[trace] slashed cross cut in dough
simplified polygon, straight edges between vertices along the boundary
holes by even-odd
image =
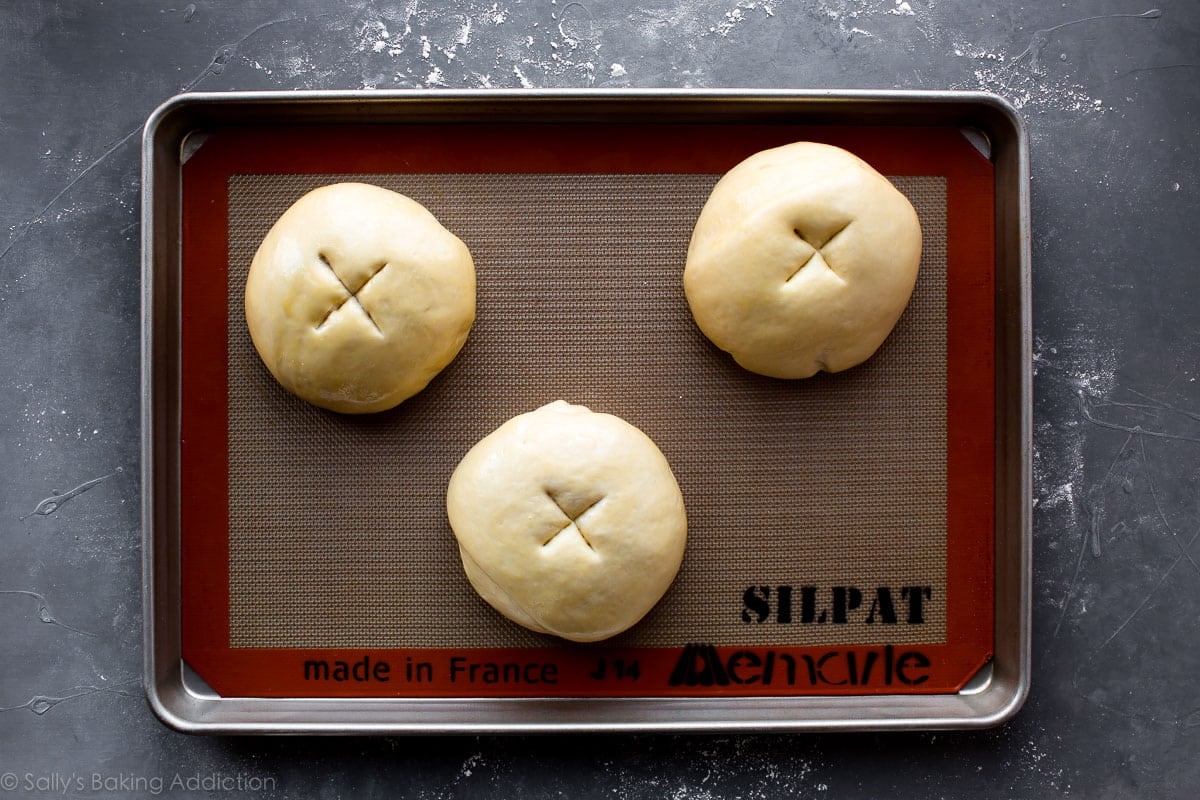
[[[343,298],[335,305],[331,307],[329,311],[317,326],[318,330],[330,321],[334,314],[339,311],[349,302],[363,313],[377,331],[383,336],[383,333],[367,308],[358,297],[359,294],[374,277],[387,267],[387,263],[383,262],[370,270],[365,280],[355,282],[353,289],[338,273],[329,260],[325,253],[318,253],[318,258],[323,265],[327,267],[345,291]]]
[[[549,546],[561,535],[569,531],[574,531],[589,549],[595,550],[583,527],[583,518],[605,498],[600,495],[591,500],[592,494],[580,494],[565,492],[555,492],[547,488],[546,495],[562,513],[566,519],[566,524],[543,543],[543,547]]]
[[[800,241],[809,248],[809,253],[789,276],[785,282],[789,283],[807,267],[811,264],[815,266],[822,267],[846,282],[829,261],[823,252],[823,248],[848,228],[851,224],[851,220],[846,220],[837,227],[832,233],[811,235],[803,233],[798,226],[792,230]]]

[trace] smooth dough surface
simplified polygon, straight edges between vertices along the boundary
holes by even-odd
[[[917,215],[908,199],[870,165],[843,149],[818,143],[799,142],[757,153],[736,166],[717,183],[698,218],[690,243],[684,275],[684,290],[694,318],[703,333],[747,370],[777,378],[804,378],[822,370],[836,373],[869,359],[891,332],[911,298],[921,256],[921,230]]]
[[[400,194],[372,185],[344,182],[315,189],[298,200],[274,224],[257,251],[248,274],[245,297],[246,318],[253,343],[268,369],[285,388],[315,405],[345,413],[367,413],[389,409],[420,391],[452,360],[464,344],[475,317],[475,273],[468,248],[420,204]]]
[[[530,629],[577,641],[597,641],[624,631],[640,620],[661,599],[680,568],[686,539],[686,518],[682,495],[664,455],[644,433],[623,420],[560,400],[513,418],[476,444],[465,456],[452,475],[447,492],[448,517],[459,545],[465,573],[480,596],[508,618]]]

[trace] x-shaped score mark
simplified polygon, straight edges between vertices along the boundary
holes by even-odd
[[[785,283],[791,282],[802,270],[816,259],[844,283],[845,279],[835,271],[823,253],[825,247],[850,226],[851,222],[847,221],[829,235],[823,238],[815,236],[806,236],[798,227],[793,229],[794,234],[805,244],[812,248],[812,252],[808,256],[786,279]]]
[[[332,316],[348,302],[353,302],[363,313],[375,329],[382,334],[381,329],[363,303],[357,297],[374,278],[388,266],[388,262],[383,262],[375,266],[363,281],[357,287],[352,288],[344,282],[334,269],[324,253],[319,253],[318,257],[321,264],[334,276],[345,295],[341,300],[331,308],[316,327],[318,331],[330,320]]]
[[[589,502],[577,503],[562,502],[554,493],[547,491],[546,495],[568,521],[558,530],[542,543],[543,547],[547,546],[559,536],[568,530],[573,528],[579,535],[588,548],[594,551],[594,547],[579,524],[579,520],[602,501],[603,497],[598,498]]]

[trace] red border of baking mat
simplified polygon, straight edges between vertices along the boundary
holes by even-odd
[[[222,696],[317,697],[432,697],[853,695],[956,692],[991,658],[994,625],[993,552],[995,530],[994,177],[992,165],[954,128],[926,127],[690,124],[684,125],[568,125],[531,123],[244,127],[214,131],[183,167],[181,537],[183,657]],[[712,647],[699,643],[679,648],[616,649],[599,646],[496,650],[237,649],[229,647],[228,473],[226,404],[228,181],[232,174],[461,173],[723,173],[752,152],[797,140],[822,141],[849,149],[887,175],[943,175],[947,180],[948,279],[947,526],[947,618],[945,644],[806,647]],[[305,661],[328,664],[330,680],[305,679]]]

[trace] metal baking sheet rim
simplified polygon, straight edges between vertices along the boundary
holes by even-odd
[[[167,726],[189,733],[363,734],[648,731],[675,732],[941,729],[990,727],[1007,721],[1021,708],[1030,688],[1031,487],[1032,437],[1029,151],[1027,131],[1016,109],[997,95],[981,92],[746,90],[669,90],[361,91],[198,93],[171,97],[148,117],[142,140],[142,260],[141,419],[144,642],[144,686],[151,709]],[[731,698],[308,699],[224,698],[207,689],[182,661],[180,614],[178,408],[172,407],[162,386],[177,374],[180,315],[181,170],[189,136],[217,126],[250,122],[501,121],[505,118],[561,122],[661,120],[739,123],[782,121],[827,124],[937,124],[959,127],[996,165],[996,274],[997,462],[994,659],[958,694]]]

